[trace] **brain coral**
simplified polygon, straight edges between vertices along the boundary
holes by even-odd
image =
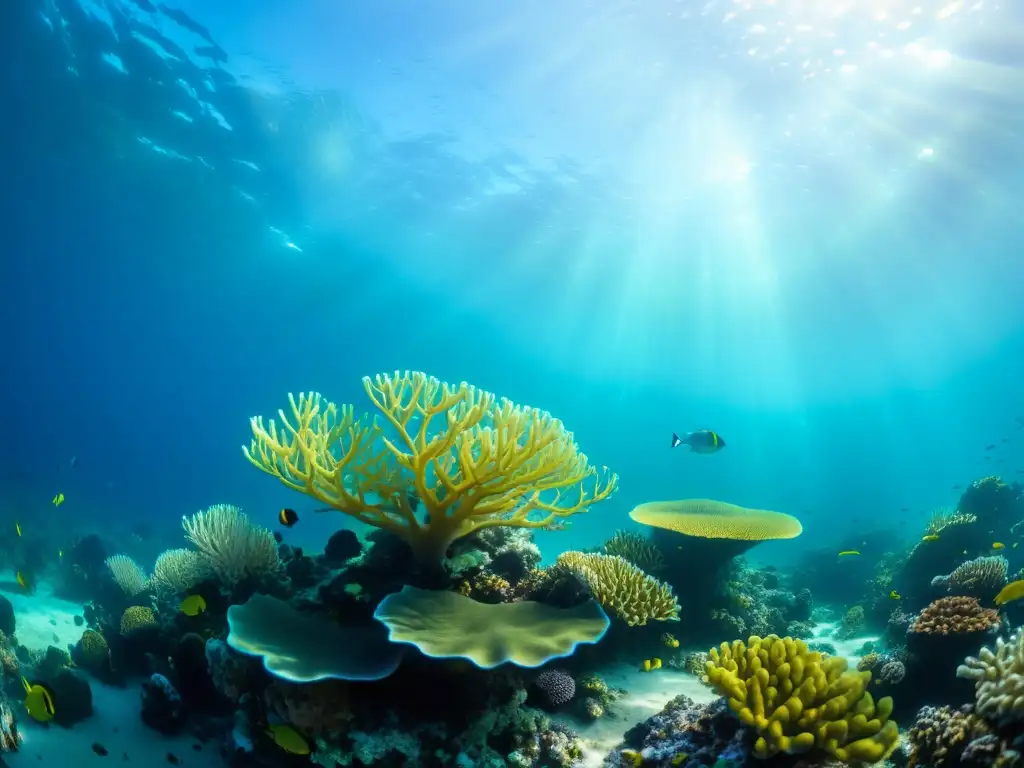
[[[982,648],[978,657],[967,657],[964,664],[957,668],[957,677],[974,680],[976,685],[976,711],[985,718],[1001,725],[1024,721],[1024,634],[1019,630],[1007,641],[997,638],[994,652],[986,646]]]
[[[997,610],[982,608],[977,598],[961,596],[939,598],[924,608],[910,626],[908,632],[915,634],[924,634],[947,635],[987,632],[998,628],[1000,620]]]
[[[649,621],[678,620],[680,608],[670,586],[650,576],[622,557],[610,555],[569,551],[558,556],[556,564],[572,573],[581,581],[585,583],[598,603],[624,620],[631,626],[644,625]]]
[[[893,701],[887,697],[875,702],[866,689],[872,673],[847,671],[847,661],[841,657],[823,658],[820,653],[809,650],[803,641],[770,635],[764,638],[751,636],[746,644],[738,640],[710,650],[706,668],[710,684],[727,697],[730,710],[745,724],[756,729],[755,757],[766,758],[780,753],[799,754],[818,748],[844,762],[876,762],[888,756],[899,742],[898,726],[889,719]]]
[[[158,626],[157,625],[154,614],[151,608],[140,606],[131,606],[123,612],[120,623],[120,634],[126,637],[139,631]]]

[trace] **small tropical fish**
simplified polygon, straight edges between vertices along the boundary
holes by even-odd
[[[63,493],[57,493],[53,498],[51,503],[56,507],[58,507],[65,502],[65,497]]]
[[[668,647],[673,648],[678,648],[680,644],[678,640],[670,633],[662,633],[661,639],[664,644]]]
[[[31,578],[22,571],[16,571],[16,581],[20,587],[21,587],[27,592],[33,592],[34,585]]]
[[[676,432],[672,434],[671,448],[675,448],[681,445],[688,445],[692,453],[711,454],[717,452],[726,446],[725,441],[715,432],[711,430],[700,430],[689,433],[681,439]]]
[[[992,549],[996,550],[1000,550],[1005,548],[1005,545],[1001,542],[996,541],[998,542],[993,542],[992,547]]]
[[[995,596],[994,601],[998,607],[1006,603],[1018,600],[1024,597],[1024,580],[1017,580],[1008,584]]]
[[[857,556],[861,554],[859,550],[843,550],[838,553],[838,557],[853,556]]]
[[[41,723],[51,721],[55,713],[54,699],[52,691],[41,683],[35,682],[31,683],[23,676],[22,681],[26,696],[24,700],[24,704],[30,716]]]
[[[196,616],[205,611],[207,606],[204,598],[199,593],[185,597],[181,602],[179,607],[182,613],[188,616],[192,617]]]
[[[287,508],[283,508],[278,515],[278,522],[282,525],[289,528],[296,524],[299,520],[298,515],[293,509]]]
[[[20,522],[16,521],[15,524],[15,531],[17,536],[20,537],[22,536],[22,529],[20,525]]]
[[[652,669],[660,669],[662,666],[662,661],[659,657],[652,658]]]
[[[301,755],[306,755],[310,754],[310,750],[309,745],[305,738],[293,727],[287,724],[273,724],[268,727],[267,735],[282,749],[290,754]]]
[[[990,444],[986,446],[985,449],[987,451],[993,450],[996,446],[995,444]]]
[[[901,599],[901,595],[895,590],[891,590],[889,594],[889,598],[895,600],[899,600]]]
[[[909,508],[905,507],[900,508],[901,513],[902,512],[908,512],[909,510]]]
[[[98,742],[94,742],[91,746],[93,752],[99,756],[103,757],[107,756],[109,752],[106,747]]]
[[[967,551],[966,549],[962,551],[962,555],[965,555],[965,557],[968,553],[968,549]]]
[[[939,540],[939,534],[929,534],[922,537],[922,541],[927,542],[933,542]]]

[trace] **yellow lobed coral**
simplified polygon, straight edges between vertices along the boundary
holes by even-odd
[[[680,607],[670,586],[647,574],[622,557],[602,554],[570,551],[557,556],[556,564],[572,573],[588,586],[595,600],[624,620],[631,626],[644,625],[650,620],[658,621],[679,620]]]
[[[888,756],[899,743],[898,726],[891,720],[892,700],[887,696],[876,703],[866,689],[872,673],[847,671],[847,661],[840,657],[823,658],[822,654],[809,650],[803,641],[770,635],[763,638],[751,636],[746,644],[738,640],[710,650],[706,670],[711,685],[728,698],[728,705],[743,723],[757,730],[754,755],[763,759],[780,753],[799,754],[818,748],[844,762],[876,762]]]
[[[338,406],[311,392],[289,397],[291,417],[279,410],[281,425],[255,417],[250,421],[254,439],[243,450],[249,461],[287,486],[368,524],[393,532],[406,540],[423,563],[439,563],[451,542],[478,529],[491,527],[550,528],[609,496],[617,486],[617,475],[592,467],[560,420],[538,409],[520,406],[464,383],[452,386],[417,371],[363,378],[364,389],[374,407],[381,413],[391,438],[376,420],[355,416],[352,406]],[[422,514],[414,511],[409,501],[410,488],[422,502]]]
[[[123,612],[120,623],[120,634],[126,637],[138,631],[157,626],[157,624],[153,610],[147,607],[139,606],[130,606]]]

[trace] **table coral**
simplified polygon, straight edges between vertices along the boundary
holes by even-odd
[[[892,700],[887,697],[875,702],[866,689],[872,673],[848,671],[846,659],[839,657],[823,658],[820,653],[809,650],[803,641],[769,635],[764,638],[752,636],[746,644],[738,640],[710,650],[706,670],[712,686],[727,697],[730,710],[745,724],[756,729],[755,756],[765,758],[782,752],[797,754],[820,749],[843,761],[876,762],[886,757],[899,742],[898,727],[888,718],[892,711]]]

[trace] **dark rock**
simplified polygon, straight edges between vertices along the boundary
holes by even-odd
[[[10,601],[5,596],[0,596],[0,630],[8,637],[15,635],[16,623],[14,609]]]
[[[49,680],[44,681],[53,694],[55,712],[53,722],[64,727],[69,727],[89,717],[92,713],[92,697],[90,685],[85,676],[73,670],[66,668],[62,668]]]
[[[178,689],[185,703],[193,710],[208,710],[224,702],[213,684],[206,656],[206,640],[196,633],[186,633],[179,641],[172,655],[174,671]]]
[[[146,725],[166,735],[172,735],[180,732],[185,722],[185,711],[182,697],[167,678],[159,674],[155,674],[142,683],[141,699],[142,703],[141,718]]]
[[[324,550],[324,560],[331,565],[340,565],[348,560],[362,553],[362,545],[354,531],[348,529],[344,529],[336,532],[329,538]]]
[[[84,625],[85,621],[83,617],[79,615],[75,615],[73,618],[73,622],[76,627]]]

